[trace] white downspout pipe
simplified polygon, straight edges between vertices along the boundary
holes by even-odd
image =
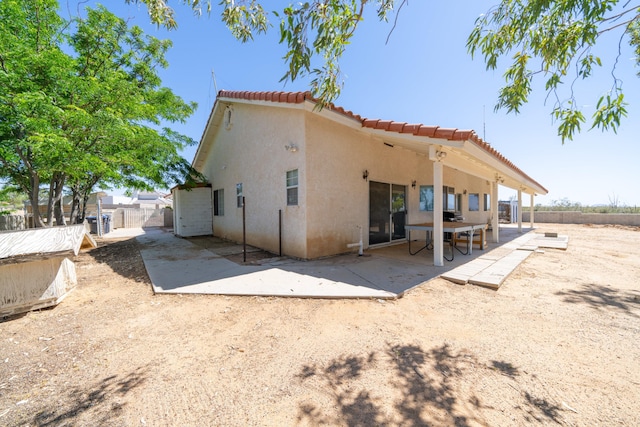
[[[359,242],[355,243],[351,243],[347,244],[347,248],[352,248],[357,247],[359,248],[358,252],[358,256],[363,256],[363,238],[362,227],[360,226],[356,226],[359,230],[360,239]]]

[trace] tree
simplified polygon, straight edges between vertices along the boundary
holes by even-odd
[[[0,3],[0,82],[0,163],[2,167],[0,174],[25,191],[33,208],[34,219],[37,226],[45,225],[39,210],[39,191],[42,183],[50,182],[56,169],[62,166],[65,139],[62,134],[61,127],[64,111],[65,78],[71,67],[71,59],[60,50],[62,40],[61,33],[65,23],[56,13],[57,2],[50,0],[22,3],[6,0]],[[52,197],[47,205],[52,208]]]
[[[163,122],[184,121],[193,111],[196,105],[184,102],[169,89],[161,86],[157,68],[168,66],[164,56],[172,43],[145,36],[138,27],[128,28],[125,22],[102,7],[87,10],[87,18],[68,23],[57,15],[58,6],[55,0],[3,0],[0,4],[0,146],[1,176],[6,178],[29,194],[36,226],[52,225],[53,215],[59,225],[65,223],[61,203],[64,188],[69,187],[74,199],[72,218],[82,219],[84,215],[79,209],[95,186],[126,185],[137,189],[164,186],[195,176],[187,161],[179,155],[179,150],[196,141],[167,128],[159,129]],[[41,190],[48,195],[46,219],[42,217],[39,208]],[[74,50],[72,54],[63,53],[62,45]]]
[[[280,42],[287,45],[287,52],[284,58],[287,70],[281,81],[293,80],[308,75],[313,76],[311,83],[311,91],[318,100],[318,106],[322,107],[333,101],[339,96],[343,83],[339,62],[361,20],[366,7],[375,7],[380,20],[386,20],[389,12],[393,10],[394,0],[316,0],[287,6],[281,11],[272,13],[279,20]],[[239,41],[246,42],[253,39],[254,35],[266,32],[269,27],[268,14],[257,0],[221,0],[221,20]],[[126,0],[127,3],[143,3],[147,5],[151,21],[171,29],[177,27],[173,11],[164,0]],[[189,0],[182,0],[183,4],[191,6],[196,14],[201,14],[203,5],[211,13],[211,1]],[[401,0],[402,5],[408,0]]]
[[[553,101],[552,116],[558,124],[558,133],[564,142],[573,138],[587,120],[578,103],[573,84],[576,80],[589,79],[595,68],[602,65],[602,59],[594,53],[593,49],[605,33],[618,32],[621,47],[624,41],[634,50],[636,62],[640,64],[640,8],[617,0],[502,0],[499,5],[480,17],[468,38],[467,47],[472,56],[481,52],[488,69],[497,69],[500,58],[512,55],[511,62],[504,75],[507,84],[499,91],[496,108],[518,113],[529,98],[534,77],[543,76],[546,90]],[[338,97],[343,84],[339,65],[339,61],[360,21],[365,7],[376,7],[380,20],[385,20],[396,5],[398,13],[407,0],[326,0],[301,2],[273,14],[280,20],[281,43],[287,44],[288,51],[284,58],[287,70],[282,80],[292,80],[308,74],[313,75],[311,89],[322,107]],[[243,41],[252,40],[253,34],[265,32],[269,25],[266,13],[258,0],[221,0],[222,20],[237,38]],[[596,110],[591,119],[591,127],[616,132],[627,113],[622,83],[616,76],[617,59],[611,66],[612,75],[611,86],[606,88],[596,103]],[[172,10],[164,0],[125,0],[147,4],[152,22],[172,28],[177,26]],[[211,12],[211,0],[182,0],[183,4],[191,6],[196,14],[202,14],[202,7]],[[322,63],[318,68],[312,65],[314,58],[320,58]],[[560,89],[565,87],[568,92],[565,96]]]
[[[554,103],[551,115],[558,121],[558,133],[564,141],[573,137],[587,120],[577,101],[573,86],[577,80],[590,78],[596,67],[602,66],[602,59],[594,53],[594,47],[605,33],[618,32],[619,47],[615,61],[611,66],[611,84],[596,102],[596,110],[591,119],[591,127],[617,132],[621,119],[627,114],[622,83],[616,76],[616,69],[625,41],[635,50],[635,62],[640,65],[640,9],[626,2],[622,3],[616,0],[592,0],[588,1],[568,0],[559,1],[535,0],[525,2],[514,0],[503,0],[500,4],[478,19],[475,27],[469,37],[467,45],[471,54],[482,53],[488,69],[496,69],[500,58],[512,54],[511,62],[504,75],[507,84],[500,90],[497,108],[504,108],[508,111],[517,113],[528,98],[532,90],[532,82],[537,75],[543,77],[548,96]],[[561,95],[560,90],[567,83],[568,95]]]

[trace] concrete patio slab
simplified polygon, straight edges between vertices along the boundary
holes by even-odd
[[[563,236],[551,237],[535,233],[529,233],[518,237],[498,247],[463,265],[442,274],[441,277],[459,284],[471,284],[498,289],[515,268],[540,247],[555,248],[565,248],[569,237]]]
[[[500,286],[517,266],[534,252],[528,251],[514,250],[514,251],[492,264],[477,274],[468,279],[468,283],[495,289],[499,288]]]
[[[365,256],[358,257],[355,253],[316,261],[302,261],[286,258],[270,258],[242,264],[235,262],[242,253],[242,246],[211,237],[187,239],[177,237],[169,230],[158,228],[127,232],[137,238],[143,247],[140,251],[155,293],[177,293],[334,298],[368,298],[391,299],[400,297],[405,292],[429,280],[441,276],[458,283],[471,283],[472,278],[488,287],[497,282],[501,283],[518,264],[515,257],[510,261],[499,262],[520,247],[531,237],[531,233],[523,234],[512,229],[505,229],[504,244],[491,244],[484,250],[475,250],[472,255],[457,256],[453,262],[447,262],[444,267],[433,266],[432,252],[427,251],[411,257],[406,243],[368,250]],[[260,250],[252,247],[247,247],[247,254]]]
[[[381,289],[376,283],[376,268],[362,267],[369,271],[365,273],[361,268],[344,266],[326,266],[318,265],[298,266],[299,262],[274,262],[275,265],[241,265],[231,261],[211,251],[168,233],[156,232],[136,237],[145,247],[140,251],[155,293],[178,293],[310,297],[353,298],[396,298],[398,294]],[[236,245],[215,249],[224,254],[235,254],[241,247]]]

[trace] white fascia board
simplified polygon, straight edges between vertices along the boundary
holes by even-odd
[[[495,180],[495,170],[489,165],[479,160],[472,156],[472,161],[462,155],[462,154],[467,152],[456,150],[450,150],[445,158],[441,162],[447,167],[459,170],[473,176],[483,179],[491,181]]]
[[[339,112],[332,110],[328,107],[321,110],[315,110],[316,104],[310,101],[306,101],[302,104],[297,105],[302,105],[306,112],[319,115],[322,117],[337,123],[357,130],[362,129],[362,122],[354,118],[346,116]]]
[[[516,189],[521,189],[528,193],[545,194],[547,193],[541,186],[530,179],[516,171],[495,156],[470,141],[466,141],[464,150],[473,157],[477,158],[495,170],[495,172],[504,178],[504,182],[500,182],[501,185]]]
[[[454,149],[463,147],[463,142],[437,138],[432,138],[424,136],[418,136],[413,134],[393,132],[377,129],[367,128],[360,126],[360,130],[385,142],[405,148],[409,150],[418,152],[424,154],[428,154],[429,148],[430,146],[435,145]]]
[[[194,169],[199,170],[200,165],[197,164],[201,156],[206,154],[210,148],[209,146],[204,148],[204,143],[209,133],[218,129],[223,115],[222,111],[228,104],[219,100],[216,100],[210,114],[193,159],[191,164]]]

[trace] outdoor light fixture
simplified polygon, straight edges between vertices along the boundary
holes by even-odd
[[[437,151],[436,154],[436,158],[437,156],[438,160],[443,160],[447,155],[447,153],[443,151]]]
[[[463,191],[464,196],[465,195],[467,194],[467,190],[465,188]]]
[[[412,188],[414,189],[416,188],[416,184],[417,184],[416,180],[413,180],[411,184]]]
[[[292,143],[284,146],[286,150],[291,152],[294,153],[298,151],[298,147],[294,144]]]
[[[369,174],[368,170],[364,170],[362,175],[364,180],[367,181],[368,179]]]

